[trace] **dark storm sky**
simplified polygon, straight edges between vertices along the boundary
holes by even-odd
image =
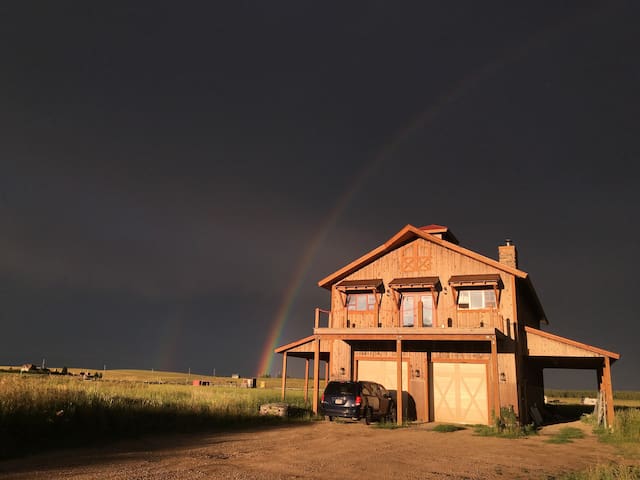
[[[329,294],[315,282],[385,241],[406,224],[440,223],[451,227],[464,246],[493,258],[504,238],[513,238],[519,250],[521,268],[530,273],[551,323],[546,330],[623,354],[613,369],[615,388],[640,390],[640,320],[637,314],[639,139],[640,7],[630,2],[294,2],[14,2],[0,6],[0,364],[41,363],[99,368],[154,368],[207,373],[253,375],[287,290],[298,287],[279,344],[311,334],[314,306],[328,308]],[[556,386],[595,387],[595,373],[549,378]],[[320,241],[298,285],[291,285],[314,241]]]

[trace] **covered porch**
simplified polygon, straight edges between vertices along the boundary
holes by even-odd
[[[275,349],[275,354],[283,354],[281,393],[281,398],[284,402],[286,395],[287,373],[288,357],[305,359],[304,387],[303,388],[305,405],[308,401],[309,394],[310,364],[311,360],[314,360],[313,367],[314,390],[313,407],[314,414],[318,412],[318,395],[320,380],[320,362],[325,362],[324,369],[324,375],[325,383],[328,382],[329,374],[329,367],[330,355],[329,351],[319,351],[319,341],[316,341],[316,337],[312,335],[291,343],[282,346]]]
[[[313,412],[319,413],[320,376],[320,362],[325,361],[325,384],[330,379],[333,369],[333,377],[345,380],[357,380],[359,359],[354,356],[354,351],[389,352],[384,358],[392,369],[388,371],[390,380],[398,390],[396,400],[398,425],[403,423],[404,402],[403,397],[410,393],[405,386],[416,380],[416,375],[424,384],[425,377],[432,366],[430,358],[432,353],[443,352],[455,352],[483,357],[475,362],[483,365],[482,372],[486,379],[487,411],[500,412],[499,363],[499,350],[512,343],[511,339],[505,336],[498,329],[485,327],[480,329],[422,329],[411,331],[402,328],[384,329],[316,329],[315,334],[275,349],[275,353],[283,354],[282,399],[285,400],[287,362],[289,357],[305,359],[304,397],[306,402],[309,394],[310,360],[314,361],[312,404]],[[348,355],[341,362],[331,366],[334,341],[348,345]],[[407,354],[421,352],[424,359],[424,366],[421,362],[416,368],[407,369]],[[425,391],[424,401],[426,405],[427,418],[429,413],[429,392]],[[369,361],[379,357],[367,357]],[[426,389],[431,388],[427,382]]]

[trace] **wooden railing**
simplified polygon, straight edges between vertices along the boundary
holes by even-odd
[[[315,308],[315,328],[393,328],[402,327],[399,312],[380,310],[377,317],[375,311],[361,312],[346,311],[342,309],[334,312],[327,310]],[[457,310],[441,312],[434,318],[433,328],[462,328],[466,329],[481,328],[496,328],[509,336],[511,328],[510,321],[506,319],[496,310]],[[421,320],[417,318],[413,327],[405,328],[420,328],[422,324]]]
[[[326,318],[326,324],[323,326],[326,328],[331,328],[332,311],[316,308],[315,311],[315,328],[319,328],[321,327],[320,323],[322,318]]]

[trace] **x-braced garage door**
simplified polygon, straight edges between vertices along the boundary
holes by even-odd
[[[488,411],[487,368],[485,363],[449,363],[433,362],[433,387],[434,421],[470,424],[489,424]]]

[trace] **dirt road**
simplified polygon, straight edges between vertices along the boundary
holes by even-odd
[[[124,442],[105,448],[66,450],[0,462],[0,478],[13,480],[52,479],[164,480],[173,479],[364,479],[548,479],[564,472],[584,469],[591,465],[619,460],[612,447],[598,443],[588,426],[575,422],[568,425],[583,429],[587,436],[567,444],[556,445],[544,442],[565,424],[545,427],[538,436],[514,440],[474,436],[471,429],[448,433],[432,432],[433,424],[393,430],[353,423],[314,422],[310,424],[228,433],[179,435]]]

